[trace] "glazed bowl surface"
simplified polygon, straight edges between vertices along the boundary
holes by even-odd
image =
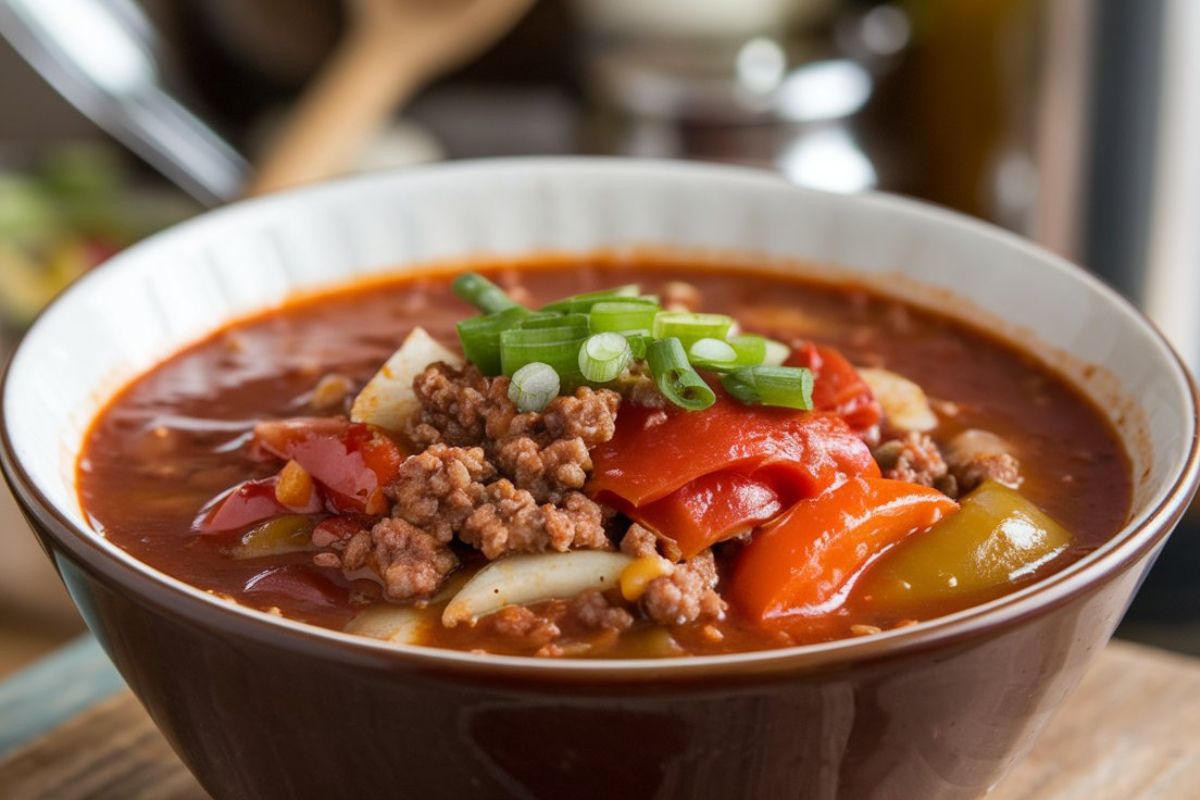
[[[764,172],[677,163],[590,159],[525,159],[453,164],[375,175],[242,203],[205,215],[130,249],[72,287],[38,321],[9,365],[3,389],[3,464],[7,479],[91,629],[186,764],[215,797],[549,797],[970,798],[985,794],[1025,750],[1108,638],[1197,486],[1196,405],[1191,379],[1160,335],[1134,309],[1084,272],[1018,238],[952,213],[885,195],[842,196],[802,190]],[[1126,528],[1104,547],[1028,589],[946,617],[866,638],[773,651],[664,660],[558,660],[492,656],[386,644],[299,624],[224,601],[141,564],[90,528],[75,491],[74,468],[87,426],[113,391],[171,354],[227,322],[321,288],[429,264],[557,253],[634,253],[642,251],[859,281],[990,328],[1055,366],[1110,415],[1135,469],[1133,508]]]

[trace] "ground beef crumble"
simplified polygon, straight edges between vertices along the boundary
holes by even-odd
[[[532,437],[518,436],[499,443],[495,449],[495,459],[502,472],[540,501],[557,502],[563,498],[564,492],[583,488],[592,464],[586,445],[578,438],[556,440],[542,447]]]
[[[429,533],[401,519],[380,520],[369,531],[363,530],[353,535],[344,545],[339,564],[349,578],[366,567],[382,579],[385,597],[390,601],[401,602],[424,598],[437,591],[445,577],[458,566],[458,559],[448,546]],[[328,562],[328,556],[336,553],[319,554]]]
[[[448,543],[469,516],[488,499],[484,482],[495,475],[495,469],[479,447],[465,448],[435,444],[419,454],[410,457],[401,465],[398,477],[388,490],[388,494],[395,500],[394,515],[433,534],[440,542]]]
[[[622,553],[636,558],[648,555],[659,554],[673,562],[682,561],[682,555],[679,547],[673,540],[661,537],[649,529],[637,523],[633,523],[628,529],[621,541],[620,549]]]
[[[615,391],[581,388],[573,395],[554,398],[541,413],[520,413],[508,397],[508,378],[485,378],[474,365],[460,369],[438,362],[414,378],[413,392],[421,407],[405,432],[419,452],[405,459],[386,494],[393,502],[392,517],[369,529],[321,534],[318,546],[326,548],[313,559],[318,566],[339,566],[348,574],[367,568],[378,575],[389,600],[407,600],[430,597],[459,562],[448,545],[455,539],[479,549],[490,560],[514,553],[560,552],[575,548],[610,549],[604,521],[612,513],[581,493],[592,466],[588,449],[612,438],[621,397]]]
[[[605,594],[597,590],[590,590],[582,593],[569,602],[567,610],[577,624],[584,628],[594,630],[609,630],[620,631],[629,628],[633,623],[633,616],[628,610],[610,602]]]
[[[635,522],[628,529],[622,539],[620,547],[621,552],[635,558],[658,554],[658,536],[651,530]]]
[[[582,488],[592,466],[589,449],[612,438],[621,396],[612,390],[581,387],[573,395],[556,397],[539,413],[520,413],[508,397],[508,377],[485,378],[474,365],[460,370],[444,364],[434,364],[414,380],[414,393],[423,410],[409,424],[407,434],[418,448],[439,444],[483,448],[496,470],[541,502],[559,503],[568,492]]]
[[[903,437],[885,442],[875,449],[873,454],[880,467],[884,478],[906,481],[932,487],[938,484],[947,474],[948,469],[940,450],[934,441],[926,433],[910,432]]]
[[[1018,488],[1022,481],[1018,460],[1008,452],[980,456],[952,465],[952,474],[961,493],[969,492],[985,480],[991,479],[1013,488]]]
[[[558,439],[580,438],[587,448],[609,441],[615,433],[615,421],[621,398],[616,392],[605,389],[594,391],[587,387],[582,387],[572,396],[559,396],[549,403],[543,413],[545,428],[551,437]]]
[[[607,595],[597,590],[588,590],[568,600],[552,600],[532,608],[524,606],[508,606],[480,620],[477,624],[484,631],[500,636],[508,648],[541,656],[554,656],[563,654],[564,640],[573,639],[601,642],[615,636],[633,625],[634,617],[627,609],[610,601]]]
[[[957,498],[971,491],[985,480],[992,479],[1016,489],[1021,483],[1020,466],[1003,439],[987,431],[973,429],[961,432],[940,447],[927,434],[910,432],[884,442],[872,451],[884,478],[907,481],[936,488],[948,496]]]
[[[517,487],[507,479],[502,479],[486,487],[487,501],[478,507],[464,523],[459,536],[463,541],[480,549],[487,558],[494,559],[511,553],[524,552],[564,551],[574,548],[605,549],[611,546],[604,529],[604,515],[599,505],[579,492],[568,493],[559,505],[548,503],[539,505],[531,493]]]
[[[649,618],[662,625],[677,625],[718,620],[724,617],[727,604],[715,590],[718,578],[714,556],[711,551],[705,551],[685,562],[677,565],[670,575],[660,577],[650,582],[641,600],[641,606]]]
[[[484,415],[488,407],[487,394],[489,387],[484,377],[474,366],[461,370],[443,363],[436,363],[414,378],[413,391],[422,411],[410,421],[406,434],[419,449],[439,443],[459,446],[477,444],[483,441],[486,423]]]
[[[643,610],[649,618],[662,625],[677,625],[718,620],[724,617],[726,603],[715,589],[718,581],[718,575],[712,550],[706,550],[687,561],[675,564],[674,571],[669,575],[659,577],[650,582],[640,601]],[[637,558],[660,554],[667,542],[642,525],[635,523],[630,526],[621,542],[620,549],[622,553]],[[666,557],[676,562],[678,554],[666,553]]]
[[[526,606],[508,606],[482,619],[479,623],[479,627],[502,637],[513,646],[525,649],[536,649],[542,647],[560,637],[561,630],[555,621],[547,616],[540,615]]]
[[[988,431],[975,429],[969,429],[958,434],[947,443],[944,449],[945,457],[950,473],[954,478],[961,493],[969,492],[985,480],[991,479],[1013,488],[1018,488],[1022,481],[1019,461],[1011,451],[1011,446],[1003,439]]]

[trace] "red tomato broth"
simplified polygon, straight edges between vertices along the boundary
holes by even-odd
[[[242,481],[269,478],[280,466],[253,456],[244,445],[258,420],[304,416],[314,383],[333,369],[362,384],[417,323],[449,346],[457,347],[453,326],[468,313],[449,290],[449,276],[416,275],[307,297],[219,331],[139,378],[114,398],[89,431],[77,473],[82,503],[97,530],[138,558],[182,580],[252,606],[332,628],[341,628],[354,613],[348,604],[311,602],[311,597],[339,598],[351,588],[377,596],[378,588],[318,570],[304,551],[239,562],[228,557],[229,539],[196,535],[191,525],[205,502]],[[695,268],[688,264],[608,264],[565,269],[534,263],[529,270],[505,269],[500,282],[519,287],[537,302],[629,282],[639,282],[651,293],[669,281],[687,281],[702,290],[705,310],[733,314],[746,329],[796,344],[810,340],[839,349],[854,364],[887,366],[922,385],[931,397],[956,403],[956,415],[941,415],[940,438],[974,426],[990,430],[1014,444],[1023,466],[1023,493],[1076,534],[1074,548],[1043,571],[1054,571],[1099,546],[1124,524],[1131,499],[1130,465],[1111,427],[1093,406],[1054,374],[1024,354],[953,321],[850,286],[829,286],[773,274]],[[741,651],[836,639],[849,634],[851,625],[891,626],[908,618],[850,602],[826,619],[801,619],[766,627],[748,622],[736,608],[717,625],[719,641],[695,625],[671,631],[685,651],[699,654]],[[467,650],[481,645],[469,628],[459,626],[436,635],[430,643]],[[282,567],[286,578],[246,586],[269,569]],[[923,618],[958,610],[944,604],[927,610]],[[286,591],[309,574],[315,587]],[[729,582],[729,559],[721,558],[722,587]],[[478,568],[480,561],[466,561],[465,570]]]

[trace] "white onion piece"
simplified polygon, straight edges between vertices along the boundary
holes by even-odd
[[[452,627],[462,622],[473,621],[510,605],[523,605],[556,598],[572,597],[588,589],[606,589],[617,586],[622,572],[634,560],[626,555],[608,551],[576,550],[565,552],[511,556],[492,562],[479,571],[447,605],[442,616],[443,625]]]
[[[386,603],[379,603],[362,611],[345,626],[345,632],[400,644],[418,644],[436,620],[432,611],[408,606],[399,606]]]
[[[414,378],[431,364],[441,361],[457,367],[462,365],[462,357],[439,343],[422,328],[418,327],[411,332],[402,345],[387,361],[356,397],[351,412],[351,419],[355,422],[369,423],[394,431],[401,431],[407,421],[420,407],[413,394],[412,385]]]
[[[925,393],[919,385],[898,374],[885,369],[873,368],[858,368],[859,374],[868,385],[881,407],[890,426],[905,431],[928,432],[938,426],[938,420],[930,405]]]

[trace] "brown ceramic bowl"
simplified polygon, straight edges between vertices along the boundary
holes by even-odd
[[[1026,749],[1108,638],[1197,485],[1196,403],[1189,377],[1165,342],[1141,316],[1095,280],[1044,251],[977,222],[896,198],[834,196],[799,190],[765,174],[725,168],[618,161],[538,160],[455,165],[375,176],[237,205],[188,223],[128,251],[69,290],[36,324],[9,366],[4,387],[3,464],[7,478],[85,619],[177,752],[209,791],[219,798],[309,797],[968,798],[983,795]],[[550,250],[584,251],[636,245],[721,253],[787,271],[804,262],[883,284],[917,302],[953,297],[975,322],[988,321],[1055,365],[1108,409],[1135,465],[1134,507],[1127,527],[1109,544],[1033,587],[951,616],[852,641],[727,656],[665,660],[560,661],[488,656],[382,643],[315,628],[235,606],[144,566],[88,528],[74,491],[73,468],[85,425],[115,387],[228,319],[275,303],[293,291],[429,260]]]

